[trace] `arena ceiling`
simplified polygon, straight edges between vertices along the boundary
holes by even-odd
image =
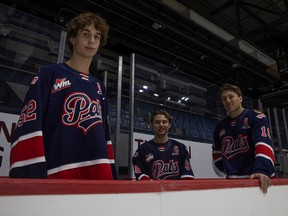
[[[239,85],[246,96],[256,98],[260,97],[267,106],[274,106],[283,107],[287,106],[288,70],[286,63],[288,43],[288,25],[287,0],[257,0],[253,1],[245,0],[143,0],[56,0],[52,1],[34,0],[2,0],[1,3],[5,4],[47,20],[65,25],[69,19],[79,13],[87,10],[99,13],[106,19],[111,28],[109,41],[106,47],[125,55],[129,55],[133,52],[173,67],[186,73],[208,81],[219,86],[227,82]]]

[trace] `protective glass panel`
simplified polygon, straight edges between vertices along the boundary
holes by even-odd
[[[49,22],[27,14],[13,8],[0,4],[0,84],[0,111],[11,113],[18,113],[22,107],[22,103],[31,82],[36,72],[44,65],[57,62],[58,51],[62,26]],[[68,56],[69,52],[66,53]]]

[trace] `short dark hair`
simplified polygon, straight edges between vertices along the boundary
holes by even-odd
[[[225,91],[231,91],[235,92],[238,96],[242,96],[242,94],[241,90],[238,86],[229,84],[224,84],[220,89],[219,94],[221,98],[222,93]]]
[[[168,120],[171,125],[172,119],[173,121],[173,118],[166,110],[160,109],[158,110],[157,110],[152,113],[150,121],[151,123],[152,124],[154,120],[154,117],[157,115],[164,115]]]
[[[101,32],[100,47],[104,46],[107,42],[108,34],[109,30],[109,26],[106,22],[105,19],[98,15],[94,13],[90,12],[85,12],[81,14],[80,14],[69,21],[67,29],[67,42],[70,49],[73,50],[73,46],[70,41],[69,39],[72,38],[76,37],[78,32],[83,29],[88,25],[89,25],[93,24],[95,28]]]

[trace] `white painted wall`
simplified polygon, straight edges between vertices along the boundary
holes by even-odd
[[[10,161],[10,146],[9,137],[11,137],[12,129],[12,124],[14,123],[16,124],[18,120],[18,115],[15,115],[3,113],[0,112],[0,158],[0,177],[4,176],[8,176],[9,172],[9,168],[10,164],[9,159]],[[5,130],[9,131],[8,132],[8,134],[5,134]],[[4,151],[1,150],[3,147]]]

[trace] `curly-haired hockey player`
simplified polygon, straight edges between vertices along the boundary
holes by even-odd
[[[225,84],[220,90],[220,96],[224,107],[229,115],[221,121],[219,122],[214,131],[213,155],[213,159],[216,170],[220,171],[225,173],[227,178],[258,178],[260,182],[260,187],[263,192],[267,194],[267,189],[270,184],[270,177],[274,177],[274,153],[271,142],[269,124],[266,116],[261,112],[251,109],[242,108],[242,94],[240,88],[236,86],[228,84]]]
[[[154,132],[154,138],[151,140],[146,142],[139,146],[134,155],[132,159],[134,170],[135,176],[137,180],[167,180],[190,179],[194,179],[194,175],[190,163],[190,156],[187,150],[185,145],[173,139],[169,139],[168,134],[171,124],[172,118],[169,113],[164,110],[156,110],[151,117],[151,126]]]
[[[14,178],[42,178],[77,179],[98,179],[109,180],[116,179],[117,175],[114,162],[114,155],[107,120],[108,107],[105,88],[101,81],[89,74],[89,69],[93,56],[97,53],[98,48],[106,45],[109,27],[103,18],[91,12],[85,12],[75,17],[69,22],[67,30],[67,42],[72,51],[72,57],[64,63],[54,64],[43,67],[35,77],[26,96],[24,104],[11,146],[10,169],[9,177]]]

